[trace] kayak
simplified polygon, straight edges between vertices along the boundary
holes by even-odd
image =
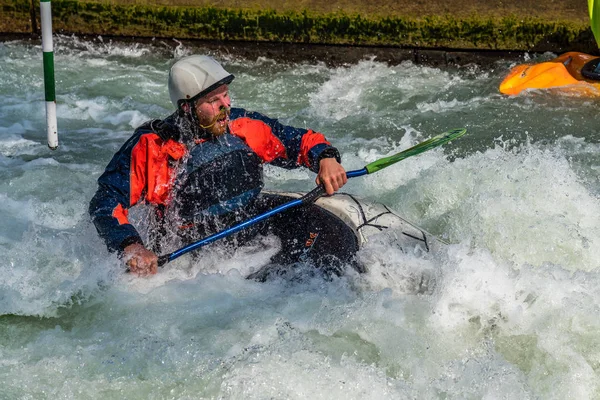
[[[595,71],[600,59],[599,57],[579,52],[567,52],[549,61],[533,64],[521,64],[512,68],[510,72],[504,79],[499,87],[500,93],[508,95],[516,95],[527,89],[558,89],[564,93],[583,96],[600,96],[600,73]]]
[[[290,271],[290,264],[307,261],[316,264],[319,270],[328,274],[341,275],[346,267],[350,266],[360,273],[367,271],[367,267],[358,263],[355,256],[358,250],[367,243],[369,239],[387,229],[393,229],[396,237],[395,244],[405,253],[429,253],[434,251],[442,242],[434,236],[403,218],[384,204],[369,201],[347,193],[337,193],[332,196],[321,197],[315,203],[290,209],[267,221],[271,232],[278,236],[282,244],[282,248],[278,254],[274,256],[266,266],[248,276],[248,278],[263,281],[275,275],[287,275]],[[260,195],[267,199],[268,207],[274,207],[299,198],[307,194],[298,192],[265,192]]]

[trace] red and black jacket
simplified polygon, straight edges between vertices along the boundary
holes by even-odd
[[[100,236],[104,239],[110,251],[120,251],[130,244],[143,242],[138,232],[128,221],[128,209],[137,204],[143,202],[159,207],[167,207],[172,200],[179,163],[187,157],[193,147],[198,154],[203,150],[194,148],[195,141],[186,141],[181,116],[176,113],[164,120],[154,120],[139,127],[132,136],[115,155],[98,180],[98,190],[90,203],[89,212]],[[322,134],[311,130],[291,127],[258,113],[232,107],[227,135],[233,135],[237,140],[241,139],[253,154],[257,164],[268,163],[285,168],[306,167],[317,173],[321,157],[335,157],[339,160],[339,155]],[[262,188],[262,174],[260,184]]]

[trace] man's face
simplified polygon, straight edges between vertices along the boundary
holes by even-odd
[[[219,136],[225,133],[229,119],[231,101],[230,99],[227,85],[223,85],[204,96],[196,101],[194,107],[201,126],[203,128],[210,134],[214,136]]]

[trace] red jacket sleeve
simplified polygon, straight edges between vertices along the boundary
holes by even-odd
[[[139,130],[131,137],[115,155],[98,180],[98,190],[90,203],[89,212],[100,236],[104,239],[110,251],[120,251],[130,244],[143,242],[140,235],[128,219],[128,209],[142,200],[152,204],[166,204],[172,187],[174,176],[174,168],[169,160],[179,160],[186,152],[185,146],[170,139],[165,144],[160,137],[152,132]]]

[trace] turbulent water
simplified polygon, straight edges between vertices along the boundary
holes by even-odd
[[[55,43],[59,146],[55,152],[46,147],[43,75],[40,43],[24,41],[0,43],[0,247],[0,399],[230,399],[600,399],[600,139],[599,100],[537,91],[509,99],[496,90],[512,61],[500,61],[489,67],[434,68],[406,62],[392,67],[372,59],[332,69],[323,64],[286,64],[263,58],[249,60],[215,54],[236,77],[230,89],[234,105],[266,113],[288,124],[320,130],[340,149],[346,169],[353,170],[452,128],[467,127],[468,134],[455,142],[408,159],[375,174],[351,179],[343,191],[384,204],[448,243],[433,258],[398,250],[392,231],[373,238],[357,255],[369,267],[365,275],[348,274],[330,281],[317,276],[297,282],[278,280],[263,284],[243,279],[246,269],[262,265],[268,255],[250,246],[227,252],[216,244],[202,250],[196,260],[184,255],[149,279],[125,275],[117,257],[107,252],[86,212],[98,178],[113,154],[143,121],[168,115],[172,109],[166,87],[167,71],[174,58],[207,50],[154,44],[121,44],[61,37]],[[266,188],[278,190],[308,190],[314,187],[314,173],[266,168]],[[410,277],[427,273],[435,283],[427,294],[415,294]]]

